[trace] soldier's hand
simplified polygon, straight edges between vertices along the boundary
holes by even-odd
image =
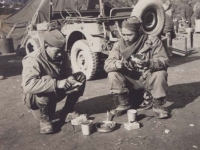
[[[72,88],[76,88],[81,86],[83,83],[79,82],[77,82],[73,84],[72,87]]]
[[[138,68],[150,67],[149,66],[149,59],[142,60],[138,59],[136,63]]]
[[[69,83],[67,79],[62,79],[64,80],[57,80],[57,88],[60,89],[67,89],[71,87],[72,85],[73,84]]]
[[[116,60],[115,65],[117,69],[120,69],[124,67],[123,61],[121,60]]]
[[[75,79],[74,76],[71,76],[67,78],[67,80],[72,86],[72,88],[80,87],[83,83],[80,82]]]
[[[69,76],[67,79],[68,82],[72,85],[73,85],[78,82],[73,76]]]
[[[72,76],[68,77],[67,79],[59,80],[57,82],[57,88],[61,89],[65,89],[66,90],[71,88],[74,89],[72,88],[77,88],[81,86],[83,83],[79,82]]]

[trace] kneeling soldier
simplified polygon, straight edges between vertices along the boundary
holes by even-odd
[[[40,120],[40,133],[53,133],[52,121],[52,117],[55,112],[57,102],[61,101],[67,96],[65,104],[60,114],[60,120],[67,122],[80,115],[74,110],[75,105],[78,100],[80,96],[82,96],[84,91],[86,78],[84,74],[80,72],[73,74],[72,75],[71,70],[67,69],[64,59],[65,37],[57,30],[51,30],[44,33],[44,43],[43,48],[36,50],[24,57],[23,62],[22,83],[22,87],[25,94],[25,102],[28,108],[32,109],[33,114],[36,118]]]
[[[164,118],[168,117],[168,112],[166,108],[162,106],[165,101],[166,96],[168,87],[167,80],[167,69],[169,65],[169,60],[161,41],[157,37],[153,36],[149,36],[145,34],[140,31],[141,26],[141,22],[139,18],[135,17],[131,17],[123,21],[122,26],[122,38],[114,45],[112,50],[110,53],[108,58],[105,62],[104,68],[107,73],[108,71],[108,77],[110,82],[111,88],[111,92],[115,97],[119,104],[116,109],[109,111],[114,115],[119,115],[123,112],[131,108],[129,96],[130,92],[131,92],[130,87],[136,87],[136,83],[142,86],[150,91],[153,97],[153,109],[156,114],[158,118]]]

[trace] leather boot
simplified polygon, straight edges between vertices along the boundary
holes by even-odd
[[[51,121],[50,115],[48,107],[48,105],[40,104],[38,104],[40,111],[41,116],[40,117],[40,133],[47,134],[52,133],[53,131],[53,127]]]
[[[110,112],[110,114],[117,116],[120,116],[124,114],[124,112],[125,114],[127,110],[131,108],[131,105],[129,103],[129,95],[126,91],[126,93],[118,94],[114,95],[114,101],[117,106],[116,102],[117,103],[119,103],[119,104],[116,109],[112,109]]]
[[[164,99],[166,98],[162,98],[158,99],[153,99],[153,110],[155,113],[157,117],[157,118],[162,119],[164,119],[168,117],[169,115],[167,108],[166,109],[163,105],[164,103]]]

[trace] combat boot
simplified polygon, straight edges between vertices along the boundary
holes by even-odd
[[[40,119],[40,133],[47,134],[52,133],[53,131],[53,127],[51,121],[50,114],[48,108],[48,106],[43,104],[38,104],[40,111],[40,116],[41,114]]]
[[[161,98],[159,99],[154,99],[153,102],[153,110],[155,113],[156,114],[157,118],[162,119],[164,119],[168,117],[169,115],[167,108],[166,109],[163,105],[164,101],[162,100],[165,98]]]
[[[127,110],[131,108],[131,106],[129,102],[129,95],[126,91],[126,93],[118,94],[114,95],[114,101],[116,106],[117,104],[115,103],[119,103],[119,104],[116,109],[112,109],[110,112],[110,114],[117,116],[120,116],[124,114],[124,112],[125,114]]]

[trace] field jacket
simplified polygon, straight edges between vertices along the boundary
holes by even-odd
[[[148,36],[148,37],[141,48],[139,50],[138,49],[136,53],[139,53],[145,55],[145,57],[149,59],[149,65],[146,71],[151,72],[162,70],[167,70],[167,69],[169,65],[169,60],[166,52],[161,40],[154,36]],[[122,60],[123,58],[122,54],[125,49],[120,46],[119,41],[122,40],[121,38],[118,42],[115,43],[106,61],[105,60],[104,68],[107,73],[109,72],[118,71],[115,64],[116,60]]]
[[[56,63],[49,61],[45,52],[43,49],[39,49],[41,50],[35,51],[33,52],[24,57],[24,59],[22,61],[23,66],[22,77],[22,87],[25,94],[34,94],[47,93],[56,92],[56,84],[57,80],[63,79],[66,78],[71,71],[66,68],[68,67],[65,67],[64,62]]]

